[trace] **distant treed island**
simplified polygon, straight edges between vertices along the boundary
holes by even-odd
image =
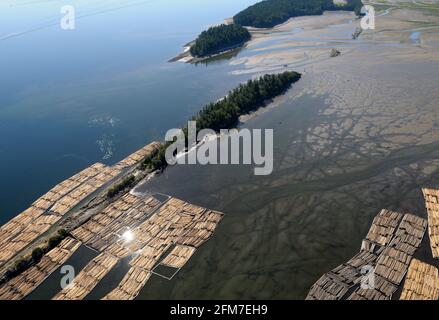
[[[293,17],[313,15],[321,15],[325,11],[333,11],[337,10],[354,11],[359,16],[363,5],[361,0],[347,0],[345,4],[335,4],[333,0],[267,0],[255,4],[240,12],[233,17],[234,23],[244,26],[248,26],[260,28],[269,28],[282,23]]]
[[[234,16],[232,24],[224,24],[212,27],[200,34],[194,42],[189,51],[193,57],[201,58],[221,53],[233,49],[242,45],[251,39],[251,35],[247,29],[241,26],[263,28],[270,28],[282,23],[293,17],[312,15],[321,15],[325,11],[333,11],[337,10],[354,11],[357,15],[361,15],[361,9],[363,5],[361,0],[346,0],[346,4],[338,3],[334,4],[333,0],[265,0],[247,8]]]

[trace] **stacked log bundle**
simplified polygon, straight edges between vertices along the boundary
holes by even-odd
[[[119,260],[131,256],[130,264],[135,273],[131,274],[120,284],[120,291],[117,295],[123,296],[122,290],[127,294],[125,297],[131,299],[135,297],[149,277],[149,273],[160,264],[176,268],[182,268],[198,248],[212,236],[223,216],[222,213],[196,206],[172,197],[163,203],[153,196],[138,197],[129,193],[124,195],[93,216],[86,222],[72,231],[75,243],[83,243],[99,252],[99,256],[91,261],[74,280],[72,284],[57,294],[54,298],[73,300],[85,298]],[[121,169],[109,168],[99,164],[89,168],[60,184],[36,202],[33,207],[0,229],[0,236],[8,240],[1,244],[0,261],[6,261],[33,241],[55,224],[68,212],[86,197],[118,175]],[[4,295],[12,297],[11,291],[15,292],[15,298],[21,299],[31,291],[51,273],[59,265],[50,259],[57,249],[42,258],[39,264],[15,278],[23,284],[19,291],[15,290],[17,283],[10,281]],[[138,160],[158,145],[153,145],[130,157],[125,164]],[[132,285],[134,275],[136,275],[137,286]],[[170,255],[165,258],[167,251],[171,251]],[[145,276],[138,279],[138,273]],[[31,277],[38,280],[31,283]]]
[[[414,258],[411,262],[400,299],[403,300],[439,300],[439,273],[437,268],[431,265],[422,262]]]
[[[125,276],[117,287],[105,296],[102,300],[134,300],[138,295],[149,279],[151,275],[151,273],[140,268],[132,267]]]
[[[53,300],[80,300],[84,299],[116,264],[118,261],[118,259],[106,253],[102,253],[87,264],[84,268],[76,277],[71,284],[70,284],[53,297]]]
[[[382,210],[375,218],[367,235],[362,244],[360,253],[344,264],[332,270],[320,278],[311,288],[306,299],[313,300],[331,300],[338,299],[367,300],[378,300],[391,299],[393,295],[401,284],[406,274],[415,251],[419,248],[427,227],[426,220],[410,214],[405,215],[387,210]],[[365,280],[374,282],[372,283],[365,282]]]
[[[434,258],[439,258],[439,190],[435,189],[424,188],[422,189],[425,199],[428,216],[429,233],[431,250]]]
[[[167,250],[170,246],[169,241],[158,239],[153,240],[155,241],[150,241],[130,263],[131,266],[141,268],[147,271],[151,271],[156,265],[161,257]]]
[[[411,260],[411,256],[401,251],[397,250],[393,248],[386,248],[379,257],[375,269],[375,273],[381,276],[385,279],[397,285],[401,283],[407,271],[409,264]]]
[[[0,289],[0,300],[19,300],[24,298],[34,290],[52,273],[68,260],[79,247],[81,243],[74,239],[68,237],[61,242],[60,244],[43,256],[39,262],[3,285]]]
[[[191,247],[195,250],[210,238],[215,230],[223,215],[222,213],[196,206],[175,198],[171,198],[151,217],[134,230],[134,237],[138,242],[139,246],[144,248],[137,259],[133,260],[132,265],[137,266],[141,266],[147,270],[151,270],[168,248],[172,245]]]
[[[175,268],[182,268],[192,256],[195,253],[196,249],[192,247],[177,245],[161,263],[164,265],[169,266]]]
[[[374,242],[382,246],[384,246],[388,244],[392,238],[395,231],[403,216],[402,214],[395,212],[389,210],[383,209],[374,219],[371,227],[365,239]]]

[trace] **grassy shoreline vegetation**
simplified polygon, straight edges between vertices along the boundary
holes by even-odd
[[[197,132],[204,129],[211,129],[217,132],[221,129],[230,129],[238,124],[240,116],[254,111],[263,106],[267,105],[270,100],[284,93],[290,88],[292,84],[300,80],[302,74],[292,71],[286,71],[282,73],[271,75],[267,74],[255,80],[252,79],[232,90],[222,99],[214,103],[210,103],[198,112],[191,120],[196,122]],[[163,171],[167,166],[165,155],[166,148],[173,142],[167,142],[160,147],[154,154],[144,159],[140,167],[143,170],[148,169],[156,171]],[[187,126],[183,130],[187,138]]]
[[[136,180],[134,175],[131,174],[123,179],[121,182],[113,186],[108,190],[107,195],[108,198],[112,198],[118,194],[125,189],[126,189],[134,185],[135,181]]]
[[[251,36],[248,30],[237,24],[231,24],[229,25],[223,24],[218,26],[212,27],[205,31],[204,31],[199,35],[190,49],[190,53],[195,57],[203,57],[219,53],[241,45],[251,39]]]
[[[361,9],[363,5],[361,0],[347,0],[345,4],[334,4],[333,0],[266,0],[255,4],[240,12],[233,17],[234,22],[240,25],[261,28],[269,28],[285,22],[289,19],[294,17],[312,15],[321,15],[325,11],[332,11],[339,10],[354,11],[357,15],[361,15]]]

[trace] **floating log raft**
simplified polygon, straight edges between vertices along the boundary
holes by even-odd
[[[139,198],[128,193],[106,208],[84,224],[72,232],[73,236],[85,243],[96,250],[101,251],[117,242],[121,237],[125,231],[135,228],[153,212],[161,204],[158,200],[151,196],[143,198]]]
[[[413,255],[421,243],[427,227],[426,220],[410,214],[405,215],[387,210],[382,210],[373,221],[372,225],[365,239],[363,240],[360,253],[344,264],[332,270],[318,280],[310,289],[307,299],[312,300],[316,299],[327,300],[341,299],[364,300],[375,299],[380,300],[391,299],[405,277]],[[365,287],[364,280],[371,280],[367,276],[367,272],[372,272],[374,281],[373,288]],[[348,291],[353,292],[346,298]]]
[[[0,244],[0,249],[2,260],[3,262],[8,260],[26,247],[39,236],[45,232],[55,223],[61,218],[55,215],[46,214],[48,215],[42,215],[35,219],[30,223],[26,225],[24,229],[18,234],[14,237],[9,239],[8,242]]]
[[[374,219],[371,227],[365,239],[374,242],[382,246],[386,245],[390,242],[397,227],[403,216],[402,214],[395,212],[383,209]]]
[[[312,287],[305,300],[340,300],[348,291],[349,287],[345,284],[336,276],[333,273],[329,272],[322,276]]]
[[[73,231],[72,235],[96,250],[103,252],[108,249],[112,254],[120,258],[139,251],[143,248],[146,255],[141,263],[144,268],[158,259],[157,254],[149,255],[150,247],[161,252],[164,247],[168,247],[172,244],[177,244],[189,246],[196,248],[209,239],[212,235],[224,214],[190,204],[178,199],[172,198],[160,207],[161,203],[153,197],[139,198],[128,193],[106,208],[83,225]],[[122,236],[126,230],[132,230],[134,240],[126,243]],[[148,264],[146,256],[150,259]]]
[[[431,265],[422,262],[414,258],[411,262],[400,299],[403,300],[439,300],[439,273],[437,268]]]
[[[347,262],[334,269],[318,280],[312,287],[307,297],[307,300],[340,300],[348,291],[352,287],[360,283],[362,277],[364,276],[363,267],[375,264],[378,257],[377,255],[368,251],[362,251]]]
[[[124,277],[119,285],[101,300],[133,300],[137,297],[141,290],[149,279],[151,275],[151,273],[140,268],[132,267]]]
[[[415,216],[411,214],[406,214],[400,224],[396,232],[394,237],[388,247],[392,247],[409,255],[412,256],[419,247],[421,243],[425,233],[427,226],[427,222],[425,219]]]
[[[118,169],[107,167],[102,169],[99,173],[88,180],[68,194],[55,203],[51,210],[53,212],[62,216],[65,214],[87,197],[104,185],[109,182],[120,174],[122,172]]]
[[[170,253],[161,263],[161,264],[175,268],[182,268],[192,256],[195,253],[196,249],[192,247],[177,245]]]
[[[102,253],[85,266],[85,267],[77,276],[70,285],[67,286],[54,297],[53,300],[81,300],[85,298],[104,277],[116,264],[119,260],[117,258],[105,253]]]
[[[169,241],[158,239],[154,239],[154,241],[150,241],[149,244],[144,247],[140,252],[130,263],[131,266],[141,268],[148,271],[152,270],[158,262],[161,257],[167,250],[170,246]]]
[[[35,289],[53,272],[68,260],[79,247],[81,243],[73,238],[65,238],[60,244],[43,256],[37,264],[12,279],[1,287],[0,288],[0,300],[19,300],[24,298],[28,295]]]
[[[135,238],[142,246],[156,242],[162,242],[168,244],[184,245],[198,247],[210,238],[215,230],[223,215],[222,213],[210,210],[190,204],[175,198],[171,198],[153,215],[133,231]]]
[[[0,265],[4,263],[13,257],[29,245],[33,241],[50,229],[50,228],[61,219],[63,215],[75,206],[87,196],[96,191],[100,184],[107,182],[117,175],[120,171],[116,169],[107,167],[101,163],[97,163],[82,171],[70,178],[60,183],[34,202],[32,206],[0,228]]]
[[[161,143],[156,141],[147,145],[142,148],[116,164],[115,167],[119,169],[123,169],[134,165],[138,163],[158,150],[161,145]]]
[[[384,249],[379,258],[374,272],[379,275],[398,286],[400,285],[408,269],[412,256],[420,245],[428,223],[423,219],[410,214],[406,214],[400,224],[395,234],[388,247]]]
[[[36,201],[35,201],[33,205],[42,209],[46,210],[50,208],[57,201],[89,179],[94,177],[107,167],[101,163],[97,163],[79,172],[79,173],[60,183]]]
[[[375,269],[376,274],[381,276],[385,279],[397,285],[401,283],[407,271],[409,264],[411,260],[411,256],[401,251],[397,250],[393,248],[386,248],[379,257]]]
[[[117,260],[130,256],[134,256],[130,262],[131,269],[116,289],[107,295],[104,299],[134,299],[149,278],[149,273],[159,264],[179,268],[183,267],[193,254],[197,248],[211,237],[222,217],[222,213],[196,206],[175,198],[171,198],[163,204],[153,197],[140,198],[130,194],[126,194],[87,222],[72,232],[74,236],[99,251]],[[123,235],[125,230],[130,230],[132,239],[124,239]],[[84,294],[82,289],[77,293],[69,295],[78,298]],[[172,247],[171,252],[166,257],[162,258]]]
[[[371,279],[372,283],[364,283],[355,291],[346,299],[348,300],[389,300],[396,291],[397,291],[398,287],[385,279],[375,274]]]
[[[181,200],[171,197],[163,203],[153,196],[139,197],[128,193],[118,199],[71,232],[77,243],[83,243],[100,252],[99,256],[92,260],[75,279],[72,284],[57,294],[54,299],[76,300],[85,298],[120,259],[132,256],[130,264],[134,273],[128,275],[111,297],[120,296],[131,300],[136,296],[149,277],[149,273],[159,264],[180,268],[184,266],[198,247],[211,238],[222,218],[222,213],[193,205]],[[70,210],[86,197],[118,175],[121,169],[109,168],[99,165],[85,171],[67,181],[63,187],[56,187],[57,192],[61,190],[71,190],[66,194],[55,197],[55,191],[37,201],[33,207],[0,229],[0,236],[9,241],[0,244],[2,261],[6,261],[59,221]],[[14,290],[16,299],[22,298],[34,288],[31,283],[28,273],[35,272],[32,268],[22,275],[23,288],[6,290],[4,294],[12,296],[10,291]],[[32,283],[42,282],[55,266],[50,261],[51,253],[41,259],[41,264],[47,265],[44,273],[32,276],[39,280]],[[10,288],[15,288],[16,283],[9,281]],[[79,186],[73,187],[74,181],[81,182]],[[132,284],[134,275],[138,285]],[[150,147],[141,152],[151,151]],[[168,251],[172,251],[168,256],[164,257]],[[39,264],[35,270],[42,268]]]
[[[431,250],[434,258],[439,258],[439,190],[433,189],[424,188],[422,189],[425,199],[428,216],[429,233]]]

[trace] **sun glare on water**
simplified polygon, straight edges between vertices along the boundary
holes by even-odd
[[[134,236],[131,230],[127,230],[127,231],[123,233],[122,237],[125,241],[126,242],[132,242],[130,241],[134,240]]]

